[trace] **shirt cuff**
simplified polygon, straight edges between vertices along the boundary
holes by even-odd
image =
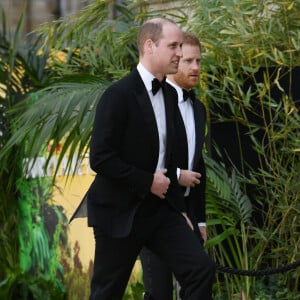
[[[206,227],[206,223],[204,222],[199,222],[198,225],[198,227]]]
[[[177,168],[176,172],[177,176],[177,180],[179,180],[180,174],[180,170],[181,172],[180,168]]]

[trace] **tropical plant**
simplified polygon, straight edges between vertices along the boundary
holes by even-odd
[[[208,244],[214,256],[219,263],[242,269],[260,269],[280,266],[299,259],[298,217],[299,209],[299,95],[296,82],[299,78],[299,54],[300,4],[296,1],[218,1],[200,0],[191,2],[196,5],[188,27],[200,37],[204,51],[202,58],[202,80],[200,90],[203,99],[209,108],[210,132],[210,154],[218,163],[208,162],[214,172],[209,171],[208,199],[209,219],[214,237]],[[217,299],[231,299],[236,296],[245,299],[255,299],[259,296],[255,291],[254,286],[266,287],[263,279],[218,274],[217,286],[220,290],[216,294]],[[277,280],[287,288],[279,297],[276,293],[271,295],[272,299],[296,299],[299,294],[299,269],[291,273],[280,274]]]
[[[13,146],[10,152],[6,152],[1,158],[0,176],[1,180],[0,195],[1,202],[0,215],[0,241],[2,250],[0,256],[0,270],[1,299],[41,299],[42,295],[46,299],[64,299],[64,288],[62,282],[61,267],[57,258],[58,245],[62,242],[60,238],[63,231],[59,225],[55,227],[50,238],[45,226],[45,212],[50,213],[48,204],[50,183],[45,180],[32,179],[28,181],[24,175],[23,165],[26,146],[26,140],[21,143]],[[40,53],[37,40],[34,44],[23,43],[22,38],[24,15],[21,15],[16,31],[12,33],[7,29],[4,11],[1,10],[2,21],[0,33],[0,63],[1,69],[0,76],[1,80],[0,91],[0,148],[1,154],[3,149],[15,132],[14,114],[11,110],[16,104],[22,102],[26,94],[44,86],[49,82],[53,72],[46,68],[48,52]],[[53,205],[52,209],[58,220],[63,218],[63,213]],[[40,193],[42,188],[47,193],[44,198]]]
[[[14,112],[20,117],[15,120],[17,129],[21,125],[24,130],[15,133],[14,139],[9,141],[2,153],[13,146],[26,140],[26,157],[37,157],[43,147],[47,147],[51,142],[53,146],[50,151],[49,158],[54,153],[56,146],[64,140],[63,146],[60,152],[59,164],[64,156],[68,153],[70,167],[73,156],[80,152],[79,160],[85,153],[91,132],[95,103],[111,81],[127,73],[136,59],[135,44],[133,37],[136,31],[136,27],[133,20],[132,8],[127,8],[121,5],[115,7],[120,16],[116,21],[109,18],[111,10],[105,1],[97,1],[83,10],[78,18],[73,18],[66,22],[56,23],[42,29],[40,38],[44,41],[44,45],[41,49],[42,53],[51,47],[52,59],[49,67],[61,75],[53,83],[35,93],[27,94],[27,99],[14,107]],[[43,103],[43,109],[36,105],[36,103]],[[27,109],[35,107],[35,110]]]
[[[43,299],[47,300],[60,299],[64,299],[64,292],[57,288],[57,286],[52,282],[41,277],[33,276],[27,273],[24,273],[21,269],[15,268],[0,284],[0,299],[14,300],[18,300],[31,299],[36,300]]]
[[[22,49],[17,42],[21,41],[22,26],[24,17],[22,17],[13,41],[13,47],[10,39],[6,39],[5,23],[3,23],[3,37],[1,47],[1,76],[3,84],[1,88],[3,99],[1,106],[1,133],[1,176],[3,187],[1,199],[7,199],[7,206],[3,200],[3,219],[1,219],[1,244],[8,252],[1,252],[3,259],[1,270],[1,297],[7,299],[16,299],[20,297],[24,299],[40,299],[39,283],[46,296],[46,290],[42,282],[49,281],[49,298],[61,299],[65,296],[64,289],[61,285],[61,267],[58,261],[60,255],[57,247],[61,240],[58,225],[50,237],[45,227],[45,218],[41,213],[44,209],[47,200],[39,194],[45,187],[46,179],[25,179],[23,175],[29,176],[33,174],[28,166],[34,166],[38,158],[51,142],[50,157],[54,152],[57,145],[64,139],[62,154],[84,153],[88,140],[93,117],[93,112],[92,108],[110,79],[115,76],[112,72],[120,72],[121,68],[112,69],[107,64],[108,60],[99,63],[99,75],[94,75],[95,66],[91,65],[92,60],[99,60],[98,49],[93,50],[94,44],[89,45],[82,51],[78,51],[78,44],[71,52],[63,48],[59,53],[51,44],[41,47],[38,38],[34,45],[30,44]],[[15,135],[18,130],[19,121],[27,123],[24,127],[24,135],[14,140]],[[108,21],[109,28],[104,28],[102,32],[107,31],[108,37],[114,24]],[[27,114],[28,107],[38,107],[34,114]],[[60,106],[53,105],[53,94],[58,97]],[[35,105],[41,100],[46,104],[44,109]],[[35,132],[28,128],[35,122],[37,126]],[[47,125],[40,127],[44,119],[48,119]],[[28,272],[33,276],[31,282],[28,281]],[[55,133],[51,130],[57,125],[59,130]],[[126,52],[126,58],[119,63],[128,62],[128,56]],[[20,294],[13,290],[21,287]],[[89,64],[85,64],[87,54],[89,59]],[[39,182],[43,182],[41,187],[35,187]],[[94,15],[93,23],[100,15]],[[107,18],[107,7],[102,5],[106,9],[104,14]],[[57,225],[68,222],[60,220]],[[102,73],[103,64],[107,71]],[[64,126],[60,127],[59,122],[64,122]],[[55,77],[55,85],[50,83]],[[15,251],[11,251],[11,246],[15,246]],[[12,172],[17,169],[17,176]],[[78,123],[82,129],[78,131]],[[14,254],[14,262],[10,257]],[[133,287],[131,294],[137,289]],[[28,100],[23,100],[26,94]],[[45,135],[51,138],[45,140]],[[15,97],[19,101],[12,101]],[[81,99],[88,99],[84,103]],[[17,115],[21,117],[22,121],[18,119]],[[32,199],[31,194],[37,196]],[[61,216],[57,210],[57,217]],[[16,232],[10,230],[12,226]],[[60,296],[56,293],[60,290]],[[20,238],[18,243],[18,232]],[[66,98],[70,105],[66,103]]]
[[[15,193],[14,188],[8,188],[13,184],[9,178],[20,178],[20,164],[12,165],[10,169],[3,168],[4,164],[4,158],[1,158],[0,163],[2,167],[0,173],[1,182],[0,191],[1,206],[0,211],[0,242],[2,250],[0,254],[0,266],[1,264],[0,278],[1,282],[4,278],[8,268],[12,268],[18,264],[18,244],[16,240],[12,242],[10,239],[10,235],[17,236],[17,217],[15,214],[17,206],[16,201],[14,201]],[[18,81],[13,72],[15,68],[15,59],[16,55],[15,50],[18,46],[19,35],[20,34],[18,29],[11,43],[8,40],[8,34],[6,30],[6,23],[4,11],[1,10],[2,21],[0,35],[0,52],[1,56],[0,61],[0,102],[0,150],[10,137],[9,131],[10,125],[10,120],[7,114],[7,110],[11,108],[16,102],[14,91],[18,91],[19,89]],[[6,158],[8,162],[21,161],[18,157],[13,155],[13,150]],[[20,19],[18,28],[22,27],[23,19]]]
[[[290,0],[234,0],[226,1],[194,0],[186,2],[186,8],[193,7],[192,13],[183,15],[177,11],[171,17],[176,18],[186,29],[194,32],[200,37],[203,47],[202,78],[198,93],[207,106],[211,137],[208,144],[209,155],[215,159],[206,158],[208,169],[208,221],[212,237],[206,246],[218,263],[238,268],[255,269],[278,266],[299,259],[298,217],[299,211],[299,119],[297,99],[293,99],[292,87],[296,68],[299,61],[300,3]],[[26,100],[14,107],[14,133],[0,153],[1,159],[26,140],[26,148],[21,151],[28,157],[36,158],[44,147],[50,142],[56,146],[64,138],[66,142],[59,157],[68,154],[70,165],[73,157],[78,156],[78,161],[85,152],[91,130],[94,107],[101,94],[109,83],[127,73],[137,61],[135,44],[136,26],[152,13],[147,13],[145,2],[141,1],[116,5],[116,18],[110,18],[109,1],[97,0],[75,17],[50,24],[40,32],[40,38],[43,42],[42,53],[51,49],[52,57],[49,68],[59,75],[55,82],[36,92],[29,94]],[[281,274],[277,282],[286,287],[279,296],[271,287],[274,281],[261,279],[218,274],[214,293],[215,299],[258,299],[270,297],[274,299],[298,299],[299,271],[291,273]],[[216,129],[225,137],[225,130],[228,126],[231,131],[227,140],[217,140]],[[249,159],[250,154],[254,156],[255,164]],[[284,86],[282,80],[287,78],[288,85]],[[217,147],[213,146],[212,139],[216,139]],[[50,159],[55,150],[49,152]]]

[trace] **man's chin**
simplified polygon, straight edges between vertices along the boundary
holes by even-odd
[[[178,67],[174,67],[169,69],[167,74],[176,74],[178,71]]]
[[[194,87],[199,84],[199,79],[192,79],[194,80],[190,80],[190,82],[189,82],[192,87]]]

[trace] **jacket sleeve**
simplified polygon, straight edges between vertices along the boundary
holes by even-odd
[[[206,137],[206,110],[204,105],[200,101],[197,103],[199,108],[201,108],[201,114],[199,117],[203,120],[202,125],[202,132],[200,138],[202,142],[201,149],[201,156],[200,154],[198,169],[201,174],[201,181],[197,191],[197,195],[195,195],[196,201],[194,201],[194,206],[195,204],[194,210],[197,222],[198,223],[202,222],[206,222],[206,168],[204,158],[202,152],[203,154],[203,149]]]
[[[201,182],[198,188],[197,189],[197,194],[193,201],[194,207],[194,211],[197,222],[198,223],[202,222],[206,222],[206,169],[204,160],[202,155],[201,154],[199,171],[201,174]]]
[[[127,111],[126,98],[119,89],[113,85],[104,92],[97,105],[90,145],[90,164],[92,169],[98,174],[100,174],[126,187],[129,191],[138,195],[143,198],[150,190],[153,179],[153,174],[144,170],[138,168],[122,159],[121,154],[121,144],[124,127],[126,129]]]

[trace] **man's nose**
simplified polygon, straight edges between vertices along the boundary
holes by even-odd
[[[195,70],[200,70],[200,64],[199,63],[195,61],[195,62],[192,63],[192,69]]]
[[[180,57],[182,57],[182,49],[183,48],[179,47],[177,49],[176,55]]]

